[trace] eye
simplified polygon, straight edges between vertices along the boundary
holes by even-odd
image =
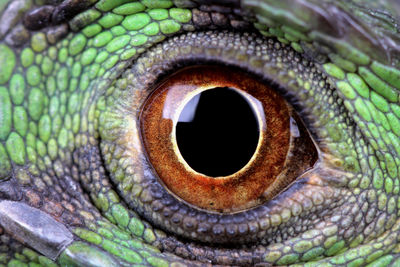
[[[313,166],[317,158],[316,149],[309,135],[301,121],[287,101],[269,85],[235,68],[208,65],[185,68],[171,75],[158,85],[145,103],[140,118],[142,138],[149,159],[163,185],[177,198],[198,208],[216,212],[236,212],[257,206],[271,199],[303,173]]]
[[[298,223],[299,215],[304,216],[305,224],[313,222],[306,219],[310,211],[308,206],[302,207],[293,202],[297,197],[303,198],[301,189],[317,182],[318,176],[311,173],[319,167],[321,157],[310,133],[316,128],[308,129],[302,119],[306,117],[308,125],[313,121],[302,104],[310,104],[288,93],[303,88],[296,81],[296,72],[306,69],[312,73],[312,88],[321,86],[324,78],[307,62],[303,63],[294,51],[268,39],[249,34],[225,32],[187,33],[166,41],[143,54],[108,90],[105,110],[99,119],[102,155],[111,179],[126,204],[154,226],[169,233],[177,242],[198,241],[212,245],[223,244],[231,245],[267,243],[289,238],[287,234],[281,237],[279,228]],[[215,127],[210,128],[208,111],[212,110],[211,102],[203,101],[211,101],[222,109],[243,104],[243,109],[236,111],[236,118],[231,112],[220,120],[233,121],[233,131],[222,127],[222,137],[233,152],[214,147],[211,142],[217,143]],[[193,136],[187,128],[195,126],[186,122],[193,112],[193,121],[205,120],[199,131],[211,132],[208,138],[203,134]],[[240,142],[239,137],[225,138],[240,127],[249,142],[243,153],[235,150]],[[196,145],[196,138],[213,147],[211,152],[199,152],[191,147]],[[216,168],[202,159],[212,157],[213,153],[221,153]],[[253,122],[249,129],[239,126],[240,121]],[[293,237],[302,232],[302,228],[297,228],[289,233]],[[166,240],[162,245],[167,252],[172,249]],[[319,196],[330,191],[316,191],[314,196]],[[311,187],[306,192],[313,192],[320,187]],[[325,209],[321,204],[315,209]]]

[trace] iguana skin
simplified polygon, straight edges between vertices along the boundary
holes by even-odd
[[[400,266],[399,182],[400,150],[400,38],[398,22],[400,6],[396,1],[322,1],[300,0],[289,1],[257,0],[228,1],[144,0],[140,1],[118,0],[65,0],[1,0],[0,5],[0,233],[0,264],[11,266],[137,266],[248,265],[371,266]],[[241,246],[233,242],[218,245],[182,238],[187,230],[184,224],[178,225],[185,233],[175,233],[173,228],[163,227],[166,231],[159,230],[160,222],[150,220],[145,208],[157,202],[144,181],[142,159],[136,154],[141,148],[135,129],[140,100],[146,95],[141,88],[156,80],[160,68],[167,68],[165,64],[154,65],[180,55],[187,60],[197,54],[208,55],[208,60],[244,67],[274,82],[298,110],[316,143],[320,157],[313,169],[301,177],[273,200],[264,204],[263,215],[247,224],[248,236],[259,233],[258,240]]]

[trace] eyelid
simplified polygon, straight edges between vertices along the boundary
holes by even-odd
[[[111,170],[110,175],[122,198],[136,211],[156,226],[192,240],[197,240],[205,242],[220,243],[232,242],[232,237],[225,235],[227,227],[231,227],[235,219],[240,217],[243,223],[270,225],[270,213],[280,214],[284,208],[281,204],[295,192],[301,193],[304,186],[295,186],[307,182],[306,178],[288,186],[287,193],[283,192],[277,195],[278,202],[273,200],[256,208],[232,214],[214,214],[197,209],[174,198],[160,183],[152,167],[146,159],[140,138],[140,125],[137,120],[140,115],[140,108],[146,99],[154,90],[157,83],[171,73],[186,66],[199,63],[231,66],[242,70],[264,80],[274,80],[279,87],[278,92],[288,92],[288,90],[302,90],[301,85],[292,82],[295,76],[294,70],[307,69],[314,73],[313,80],[323,80],[311,63],[303,61],[291,49],[269,39],[260,38],[255,35],[226,32],[201,32],[182,35],[178,38],[173,38],[151,49],[137,60],[121,77],[121,82],[129,85],[120,91],[115,87],[112,105],[108,107],[108,111],[111,115],[100,123],[103,130],[101,134],[105,136],[113,135],[119,136],[117,144],[108,144],[107,151],[117,149],[124,152],[122,157],[112,165],[113,169],[129,169],[129,173],[125,173],[124,180],[120,181]],[[241,233],[239,237],[235,239],[238,243],[255,242],[263,238],[264,229],[257,227],[254,233]],[[243,50],[243,43],[252,48]],[[121,123],[116,125],[116,116]],[[300,232],[294,231],[293,236]],[[310,85],[317,86],[318,82]]]

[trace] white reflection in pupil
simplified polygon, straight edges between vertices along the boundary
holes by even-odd
[[[201,94],[197,94],[186,104],[179,117],[178,123],[179,122],[192,122],[194,119],[197,108],[198,102],[199,104]]]

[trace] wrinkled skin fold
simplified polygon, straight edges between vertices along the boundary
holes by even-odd
[[[246,266],[301,265],[398,266],[400,231],[399,207],[400,173],[400,37],[399,30],[400,5],[396,1],[224,0],[160,0],[122,1],[102,0],[64,1],[0,0],[0,266],[174,266],[233,265]],[[308,134],[318,154],[316,163],[292,181],[285,181],[297,168],[302,170],[305,158],[294,155],[292,161],[294,165],[281,175],[280,183],[270,191],[274,197],[255,207],[231,214],[215,213],[199,209],[175,197],[160,181],[148,160],[140,135],[140,109],[157,83],[181,68],[198,64],[222,66],[239,69],[272,86],[294,109],[304,125],[303,132]]]

